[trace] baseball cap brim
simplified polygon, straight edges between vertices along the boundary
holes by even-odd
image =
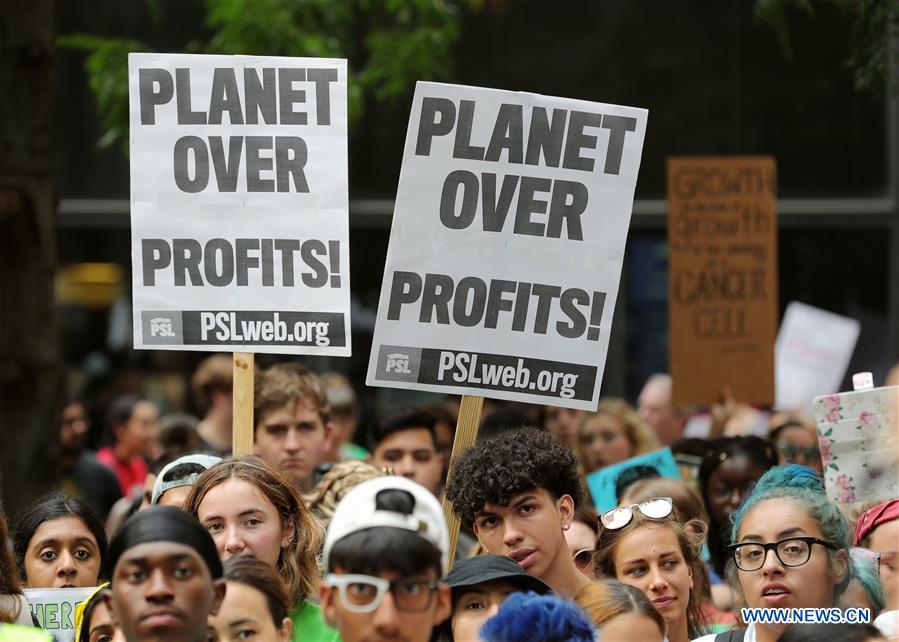
[[[452,571],[445,578],[443,582],[455,591],[459,589],[497,580],[506,580],[525,590],[534,592],[541,595],[554,593],[551,587],[535,576],[527,574],[518,563],[507,557],[495,555],[482,555],[457,562]]]

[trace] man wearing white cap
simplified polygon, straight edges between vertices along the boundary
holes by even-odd
[[[323,549],[323,560],[327,573],[321,585],[321,606],[328,623],[338,629],[344,642],[375,640],[411,642],[427,642],[433,629],[449,616],[451,609],[451,590],[440,580],[448,565],[449,537],[441,505],[430,491],[407,478],[389,476],[368,480],[353,488],[338,505],[329,525]]]
[[[222,460],[219,456],[201,454],[195,454],[182,457],[171,462],[162,469],[157,477],[152,490],[151,505],[173,506],[180,509],[195,483],[201,474]]]

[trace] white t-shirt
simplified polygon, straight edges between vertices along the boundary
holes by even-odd
[[[873,620],[873,624],[887,639],[896,639],[899,635],[899,611],[894,610],[884,611]]]
[[[747,627],[744,638],[744,642],[757,642],[756,632],[754,622]],[[705,635],[692,641],[693,642],[714,642],[718,634],[716,633]]]

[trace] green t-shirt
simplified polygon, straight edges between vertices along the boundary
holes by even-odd
[[[292,642],[341,642],[338,632],[327,625],[324,620],[319,606],[309,601],[304,601],[293,609],[290,614],[293,625]]]

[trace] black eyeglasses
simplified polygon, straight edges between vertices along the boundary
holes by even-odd
[[[838,545],[810,536],[785,538],[776,542],[763,543],[749,542],[731,545],[727,547],[731,552],[738,569],[749,572],[759,570],[764,565],[768,551],[773,550],[781,564],[787,567],[795,567],[803,565],[810,560],[812,545],[817,544],[821,545],[832,550],[838,550]]]

